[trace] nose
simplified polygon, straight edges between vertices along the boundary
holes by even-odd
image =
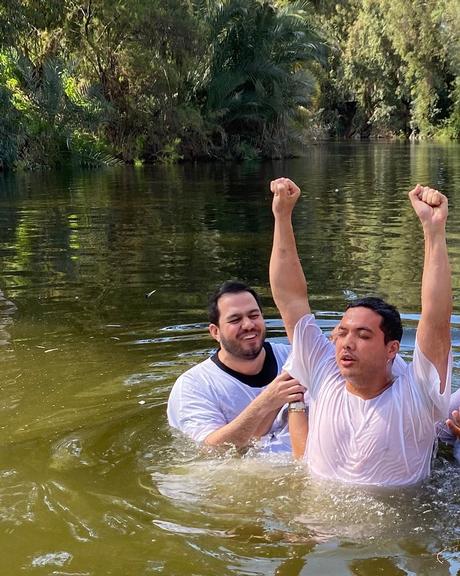
[[[348,333],[345,338],[343,342],[343,347],[346,349],[352,349],[354,346],[354,339],[352,335],[353,334]]]
[[[254,323],[253,320],[247,316],[243,318],[242,324],[242,328],[245,330],[249,330],[253,328],[254,327]]]

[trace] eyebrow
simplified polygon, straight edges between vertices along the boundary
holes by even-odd
[[[365,331],[370,333],[374,333],[374,331],[370,328],[366,326],[359,326],[355,328],[352,328],[351,330],[356,331]],[[344,326],[339,325],[337,329],[339,332],[340,330],[351,331],[349,330],[351,329]]]

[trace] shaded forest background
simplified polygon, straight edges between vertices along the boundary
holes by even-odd
[[[301,154],[302,148],[314,139],[383,137],[459,139],[460,135],[460,2],[456,0],[354,0],[343,1],[181,0],[0,0],[0,169],[37,169],[72,164],[87,166],[120,163],[176,162],[182,160],[276,158]]]

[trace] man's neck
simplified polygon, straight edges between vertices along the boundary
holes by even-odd
[[[366,400],[372,399],[380,395],[387,389],[391,387],[395,379],[392,375],[391,371],[384,376],[386,377],[376,380],[375,380],[369,384],[369,379],[363,382],[357,379],[350,380],[346,380],[346,387],[347,391]]]
[[[225,350],[221,348],[218,352],[218,357],[221,362],[230,369],[245,375],[256,375],[262,370],[266,355],[265,347],[261,349],[257,357],[252,359],[244,359],[238,358],[229,353]]]

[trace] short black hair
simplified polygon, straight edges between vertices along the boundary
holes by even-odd
[[[262,311],[262,308],[259,296],[253,289],[246,284],[240,281],[231,280],[227,280],[218,287],[210,296],[208,302],[208,318],[210,323],[218,325],[220,316],[220,312],[218,308],[218,300],[225,294],[235,294],[243,292],[249,292],[255,299],[260,310]]]
[[[377,297],[364,297],[352,301],[347,305],[346,310],[357,307],[364,307],[372,310],[381,316],[382,320],[381,321],[380,327],[384,335],[384,340],[385,344],[393,340],[401,341],[403,332],[403,329],[400,314],[396,307],[386,302],[382,299]]]

